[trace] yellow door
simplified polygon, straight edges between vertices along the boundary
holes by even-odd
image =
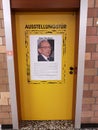
[[[75,23],[76,17],[75,13],[71,12],[70,13],[60,12],[54,12],[28,13],[30,12],[18,13],[18,11],[15,15],[16,26],[16,30],[17,52],[18,58],[19,80],[19,91],[20,99],[21,115],[21,119],[24,120],[69,120],[73,119],[75,105],[75,101],[74,95],[75,97],[74,76],[73,68],[75,65],[75,31]],[[38,73],[39,75],[43,74],[43,72],[45,67],[45,63],[41,62],[36,64],[36,62],[32,64],[34,58],[35,60],[36,58],[36,47],[34,42],[37,42],[36,37],[38,38],[47,37],[54,39],[55,43],[54,49],[56,62],[54,60],[53,62],[48,64],[48,65],[52,65],[52,70],[49,68],[53,76],[54,72],[55,73],[55,77],[47,77],[47,72],[44,73],[44,76],[34,77],[33,73],[34,74]],[[35,66],[34,70],[32,70],[33,65],[34,66]],[[57,65],[58,66],[58,70],[56,70]],[[56,71],[58,71],[57,75],[56,76]],[[43,70],[41,70],[41,66],[42,68]],[[39,67],[38,69],[36,68]]]

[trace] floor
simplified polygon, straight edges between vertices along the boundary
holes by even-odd
[[[98,128],[91,128],[79,129],[75,129],[74,126],[74,122],[72,121],[59,120],[53,121],[54,120],[50,121],[52,120],[48,121],[50,120],[46,121],[48,120],[44,121],[21,121],[20,124],[20,130],[98,130]]]

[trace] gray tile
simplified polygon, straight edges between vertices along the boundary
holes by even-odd
[[[74,122],[72,121],[58,120],[47,120],[43,121],[21,121],[20,124],[20,130],[98,130],[98,128],[92,128],[86,129],[88,128],[82,129],[74,129]]]

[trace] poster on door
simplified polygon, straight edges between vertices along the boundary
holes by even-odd
[[[26,56],[27,74],[27,78],[28,82],[33,83],[61,83],[65,81],[65,70],[63,69],[65,65],[64,59],[66,50],[66,25],[61,25],[63,26],[58,25],[58,26],[56,25],[52,27],[52,26],[45,28],[45,26],[42,26],[26,25],[25,29],[25,40]]]

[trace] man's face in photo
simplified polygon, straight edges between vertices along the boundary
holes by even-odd
[[[51,47],[48,41],[44,41],[40,43],[42,44],[41,45],[39,49],[38,48],[39,53],[47,57],[49,57],[51,53]]]

